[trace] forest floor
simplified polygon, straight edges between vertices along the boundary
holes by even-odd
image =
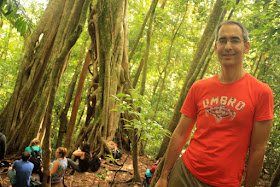
[[[143,182],[146,169],[151,167],[156,160],[149,158],[145,156],[139,156],[138,162],[139,162],[138,166],[142,182],[138,183],[134,182],[128,182],[133,176],[133,172],[132,155],[123,154],[122,158],[117,161],[121,166],[111,163],[109,163],[102,159],[101,166],[98,171],[94,173],[92,172],[87,172],[81,173],[76,171],[72,176],[70,173],[72,169],[68,169],[65,175],[65,185],[68,187],[127,187],[138,187],[143,186]],[[0,168],[0,175],[3,181],[5,187],[10,187],[9,180],[7,176],[7,172],[4,172],[5,168]],[[257,187],[269,187],[269,181],[260,180]]]

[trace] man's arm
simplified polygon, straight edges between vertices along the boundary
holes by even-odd
[[[181,152],[191,133],[195,122],[195,120],[182,114],[181,117],[180,121],[177,126],[172,135],[170,140],[164,164],[159,181],[156,183],[155,187],[162,187],[167,186],[168,175],[173,167]]]
[[[249,156],[247,166],[246,176],[244,184],[245,187],[254,187],[256,184],[258,180],[262,170],[264,155],[265,155],[267,142],[269,138],[270,130],[272,126],[272,120],[268,120],[266,121],[254,122],[251,137],[251,141],[249,151]]]

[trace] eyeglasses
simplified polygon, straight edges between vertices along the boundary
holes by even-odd
[[[227,43],[228,42],[229,42],[234,45],[240,44],[242,40],[238,38],[235,38],[228,40],[225,38],[221,38],[216,42],[221,45],[226,45]]]

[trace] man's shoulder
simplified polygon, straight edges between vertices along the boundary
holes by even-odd
[[[27,168],[33,170],[34,166],[34,164],[32,162],[28,161],[22,161],[22,163],[26,169]]]
[[[14,164],[20,163],[22,161],[20,160],[16,160],[15,159]]]
[[[26,161],[28,165],[32,166],[33,168],[34,166],[34,164],[32,162],[28,161]]]
[[[271,90],[270,86],[266,83],[263,82],[252,75],[250,74],[248,74],[248,79],[252,88],[256,90],[271,91]]]
[[[25,162],[21,160],[15,160],[13,166],[14,164],[14,167],[23,165]]]
[[[216,76],[212,76],[212,77],[201,79],[196,81],[193,85],[194,86],[198,87],[206,85],[207,86],[210,84],[212,84],[216,82]]]

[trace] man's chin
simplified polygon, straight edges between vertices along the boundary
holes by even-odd
[[[234,61],[230,60],[223,60],[221,63],[222,66],[234,66],[236,63]]]

